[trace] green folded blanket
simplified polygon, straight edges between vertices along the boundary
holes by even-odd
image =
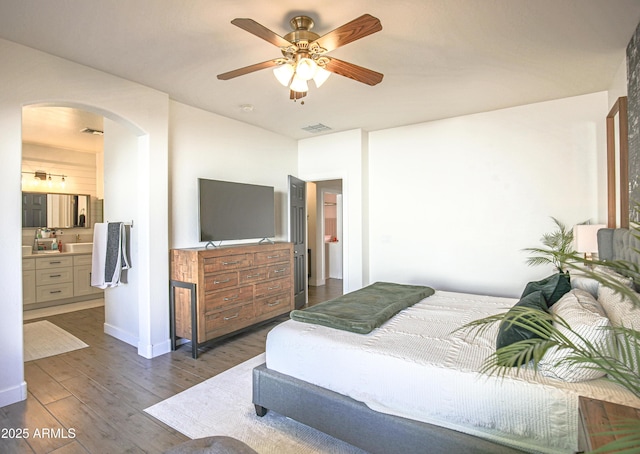
[[[429,287],[381,282],[377,282],[364,288],[302,310],[295,310],[290,313],[290,317],[297,321],[316,324],[361,334],[365,334],[380,326],[400,311],[433,294],[434,290]]]

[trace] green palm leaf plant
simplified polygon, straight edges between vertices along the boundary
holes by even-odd
[[[498,349],[484,361],[481,372],[503,377],[529,367],[537,372],[539,362],[548,350],[553,347],[570,352],[562,364],[605,372],[608,379],[620,385],[640,398],[640,375],[637,368],[640,357],[640,331],[626,327],[602,327],[612,331],[612,337],[617,344],[609,346],[595,345],[571,328],[567,322],[557,315],[525,307],[516,307],[508,312],[473,321],[460,328],[474,335],[480,335],[500,323],[520,327],[531,331],[535,337],[517,342]],[[640,283],[640,267],[634,263],[622,260],[612,261],[587,261],[572,249],[573,233],[558,220],[553,218],[558,230],[542,237],[543,248],[529,248],[524,250],[533,254],[526,262],[531,265],[552,265],[560,272],[579,271],[581,275],[588,277],[624,296],[634,305],[634,310],[640,310],[640,295],[613,277],[595,272],[592,267],[596,265],[606,266],[633,279],[635,283]],[[620,420],[611,424],[617,439],[592,453],[616,452],[623,453],[637,453],[640,445],[640,420]],[[637,226],[634,230],[634,236],[640,236]],[[596,435],[611,435],[605,432]]]

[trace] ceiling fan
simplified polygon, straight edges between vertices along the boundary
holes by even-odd
[[[219,80],[227,80],[267,68],[275,67],[274,74],[281,84],[290,88],[290,99],[296,100],[306,96],[308,89],[308,81],[313,80],[318,88],[333,73],[373,86],[382,81],[384,74],[325,55],[330,51],[381,30],[382,26],[378,18],[365,14],[322,36],[310,31],[315,24],[309,16],[296,16],[289,21],[294,30],[282,37],[253,20],[246,18],[235,18],[231,23],[280,48],[283,56],[217,75]]]

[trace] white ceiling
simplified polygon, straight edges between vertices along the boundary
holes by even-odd
[[[366,0],[310,2],[311,8],[300,8],[300,1],[228,0],[207,1],[143,0],[129,1],[115,0],[0,0],[0,37],[110,73],[168,93],[171,99],[298,139],[314,136],[301,128],[321,123],[332,128],[332,132],[358,128],[370,131],[606,90],[625,57],[625,49],[640,19],[640,0]],[[230,24],[235,17],[250,17],[281,36],[290,31],[288,19],[302,12],[316,20],[314,31],[321,35],[367,12],[380,19],[384,30],[333,51],[329,55],[381,72],[385,79],[374,88],[334,74],[321,88],[311,87],[303,105],[288,100],[288,90],[279,85],[269,69],[226,81],[217,80],[217,74],[281,56],[278,48]],[[249,104],[255,108],[245,113],[239,106]]]

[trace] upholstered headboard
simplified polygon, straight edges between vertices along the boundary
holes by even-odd
[[[640,249],[640,240],[635,236],[639,234],[627,229],[618,228],[614,229],[610,228],[601,229],[597,232],[598,244],[598,254],[600,260],[622,260],[634,263],[640,265],[640,255],[638,252]]]

